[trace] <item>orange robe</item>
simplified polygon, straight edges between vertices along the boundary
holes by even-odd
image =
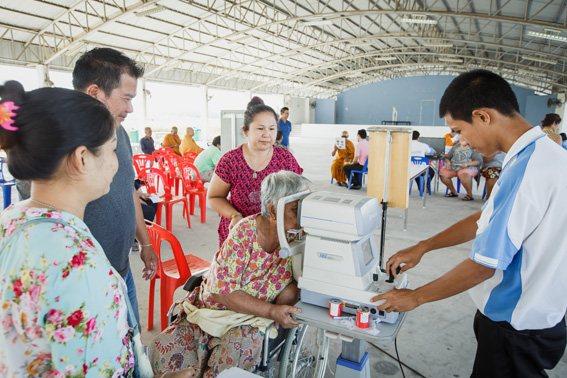
[[[168,147],[178,144],[177,145],[181,144],[181,140],[179,136],[178,135],[174,135],[170,133],[165,136],[163,141],[161,146]],[[180,152],[179,147],[171,147],[176,154],[180,156],[182,156]]]
[[[347,139],[346,142],[345,149],[340,149],[338,150],[331,166],[332,178],[339,182],[346,182],[347,178],[343,170],[344,163],[345,159],[350,159],[351,162],[354,158],[355,146],[353,142]]]
[[[185,135],[179,149],[182,155],[186,152],[194,152],[198,154],[203,151],[203,149],[197,145],[192,136],[186,135]]]
[[[444,137],[446,141],[445,144],[447,146],[453,146],[453,143],[452,138],[450,133],[449,133],[444,136]]]

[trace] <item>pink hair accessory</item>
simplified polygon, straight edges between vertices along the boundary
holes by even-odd
[[[0,126],[5,129],[11,131],[18,130],[18,127],[11,126],[15,121],[11,118],[16,116],[16,113],[13,111],[20,109],[13,102],[9,101],[4,103],[0,104]]]

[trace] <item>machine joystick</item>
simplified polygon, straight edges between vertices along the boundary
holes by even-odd
[[[392,270],[390,270],[390,274],[387,280],[385,281],[388,283],[393,283],[394,281],[394,276],[392,272]],[[401,270],[401,266],[398,266],[396,269],[396,275],[398,275],[399,274]]]

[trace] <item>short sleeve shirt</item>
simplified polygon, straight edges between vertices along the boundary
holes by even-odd
[[[228,201],[233,205],[238,212],[242,213],[244,217],[259,213],[261,209],[260,196],[260,191],[262,180],[271,173],[278,172],[282,170],[292,171],[298,174],[302,174],[303,170],[290,152],[282,148],[274,146],[272,158],[265,169],[257,173],[257,177],[254,178],[255,171],[248,166],[243,154],[242,145],[228,152],[221,158],[215,170],[216,175],[220,177],[224,182],[230,185]],[[219,235],[219,248],[228,236],[228,227],[230,220],[222,216],[218,229]]]
[[[282,139],[282,144],[287,147],[289,144],[289,136],[292,130],[292,125],[290,121],[288,120],[285,122],[280,118],[278,122],[278,130],[282,130],[283,141]]]
[[[369,144],[367,140],[363,139],[357,144],[355,148],[355,152],[354,156],[358,158],[358,162],[361,166],[365,164],[368,157],[369,151]]]
[[[516,330],[553,328],[564,317],[567,306],[567,237],[564,228],[567,222],[567,171],[555,168],[567,166],[567,152],[548,138],[536,127],[521,135],[507,153],[501,175],[483,209],[478,225],[477,235],[469,258],[478,263],[495,269],[495,275],[468,291],[481,312],[493,321],[508,321]]]
[[[0,217],[0,319],[2,326],[0,337],[0,376],[52,377],[77,376],[109,376],[122,377],[133,376],[134,358],[127,317],[127,308],[123,280],[111,266],[100,245],[94,238],[83,221],[71,214],[42,208],[24,207],[20,203],[7,208]],[[51,218],[59,223],[45,221]]]

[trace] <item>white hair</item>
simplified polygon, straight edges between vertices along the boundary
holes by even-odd
[[[290,171],[280,171],[271,174],[264,178],[261,185],[261,214],[265,217],[269,217],[268,205],[272,204],[277,207],[277,202],[284,197],[304,191],[312,187],[311,181],[304,177]]]

